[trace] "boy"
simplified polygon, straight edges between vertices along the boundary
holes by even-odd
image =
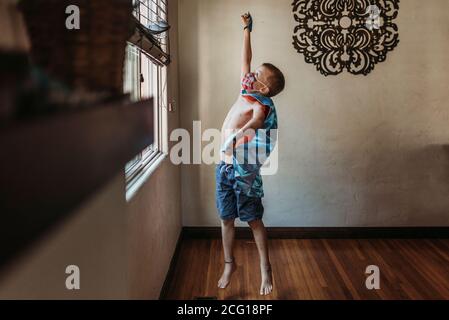
[[[222,140],[221,161],[216,168],[216,197],[217,207],[221,220],[225,267],[222,275],[218,282],[218,288],[224,288],[229,284],[231,276],[236,268],[233,253],[233,244],[235,231],[234,222],[236,217],[248,223],[252,230],[256,243],[260,260],[261,279],[260,294],[266,295],[271,293],[273,285],[271,267],[268,252],[266,231],[262,219],[264,209],[261,200],[263,196],[262,181],[260,174],[260,168],[264,163],[258,158],[261,149],[267,157],[274,147],[273,138],[270,133],[277,128],[277,119],[275,107],[271,98],[281,92],[285,85],[285,80],[281,71],[271,64],[266,63],[257,68],[254,72],[250,72],[252,56],[251,44],[252,16],[248,13],[241,16],[244,27],[244,39],[242,57],[242,90],[237,100],[230,110],[223,124],[222,131]]]

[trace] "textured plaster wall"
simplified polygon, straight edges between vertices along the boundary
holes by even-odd
[[[266,209],[265,222],[272,226],[374,226],[449,225],[449,89],[449,67],[447,55],[449,48],[449,31],[446,15],[449,9],[449,2],[445,0],[420,1],[412,0],[401,1],[398,21],[400,42],[384,63],[378,64],[373,72],[366,77],[347,74],[327,78],[321,75],[296,52],[291,43],[294,25],[290,0],[249,0],[244,2],[235,0],[179,0],[179,25],[181,125],[191,131],[193,120],[202,120],[202,128],[220,128],[228,109],[235,100],[239,87],[241,37],[240,14],[249,10],[255,18],[253,41],[254,66],[267,61],[275,64],[284,71],[287,81],[285,92],[275,99],[278,110],[280,133],[280,161],[277,175],[264,178],[266,196],[264,200]],[[214,199],[214,167],[207,165],[189,165],[182,168],[182,200],[184,224],[188,226],[218,225]]]

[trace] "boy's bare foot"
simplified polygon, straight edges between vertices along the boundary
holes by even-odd
[[[273,288],[272,274],[271,265],[262,266],[261,264],[261,280],[262,278],[260,290],[260,295],[267,295],[271,293]]]
[[[225,264],[223,273],[221,277],[218,282],[218,287],[223,289],[226,288],[230,281],[232,274],[236,269],[235,261],[233,260],[231,261],[225,261]]]

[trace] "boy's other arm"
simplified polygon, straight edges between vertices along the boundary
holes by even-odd
[[[256,130],[262,128],[265,120],[265,115],[264,108],[266,107],[256,102],[253,106],[253,115],[251,119],[240,129],[226,141],[223,149],[221,150],[228,155],[232,155],[233,149],[239,145],[251,140],[254,137]]]
[[[246,74],[250,72],[251,68],[252,53],[251,42],[251,34],[249,28],[245,28],[243,32],[243,38],[242,59],[242,63],[241,78],[243,78]],[[250,18],[249,14],[243,14],[242,17],[243,27],[244,27],[248,26],[250,22]]]

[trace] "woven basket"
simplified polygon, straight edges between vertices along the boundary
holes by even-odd
[[[31,54],[33,63],[42,68],[52,77],[72,88],[97,92],[107,92],[113,95],[121,94],[123,89],[123,71],[126,43],[132,31],[132,0],[21,0],[20,6],[25,18],[32,46]],[[68,16],[65,12],[68,5],[77,5],[80,9],[80,30],[67,30],[66,25],[66,20]]]

